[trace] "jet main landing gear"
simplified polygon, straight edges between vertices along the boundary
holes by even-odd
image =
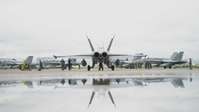
[[[101,71],[102,70],[103,72],[104,68],[102,63],[99,64],[99,69],[97,70]],[[114,65],[108,66],[107,64],[108,68],[110,68],[113,72],[115,70],[115,66]],[[87,67],[87,71],[90,71],[92,69],[90,68],[94,68],[89,65]]]
[[[91,68],[89,64],[87,67],[88,72],[89,71],[90,71]]]
[[[113,70],[114,72],[114,68],[115,68],[113,64],[111,67],[112,72]]]
[[[99,72],[101,69],[103,71],[104,70],[103,65],[102,63],[99,63],[99,70],[98,68]]]

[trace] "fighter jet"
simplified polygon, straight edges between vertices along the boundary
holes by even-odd
[[[37,65],[41,66],[41,69],[58,68],[61,68],[61,64],[60,64],[62,59],[55,59],[58,57],[41,57],[37,58],[37,61],[35,65]],[[65,62],[65,67],[67,68],[68,66],[68,69],[70,65],[70,67],[74,66],[78,66],[80,70],[80,65],[85,66],[87,65],[86,61],[84,59],[81,61],[79,61],[75,58],[63,58],[63,59]]]
[[[170,58],[146,58],[141,60],[142,63],[145,63],[147,61],[151,62],[152,64],[158,67],[164,67],[166,70],[167,67],[171,69],[172,67],[173,66],[177,64],[183,64],[188,62],[183,60],[182,59],[184,53],[182,50],[181,52],[177,53],[179,52],[174,52],[171,56]]]
[[[0,68],[6,69],[9,68],[19,68],[20,66],[23,62],[24,61],[18,61],[15,59],[4,58],[0,58],[0,63],[1,67]],[[32,62],[33,58],[33,56],[28,56],[25,61],[25,62],[28,66],[29,63],[29,66]]]
[[[141,62],[142,57],[146,57],[148,55],[144,55],[143,53],[140,53],[136,54],[131,56],[133,57],[127,58],[123,57],[125,58],[121,57],[123,58],[111,59],[111,63],[112,61],[117,67],[121,67],[122,68],[123,67],[128,68],[132,68],[132,63],[138,62],[142,63]]]
[[[89,72],[91,68],[94,68],[95,64],[99,63],[99,70],[103,70],[104,69],[103,64],[107,65],[107,67],[112,69],[113,72],[114,70],[114,66],[111,62],[112,57],[113,58],[115,59],[121,57],[131,57],[131,55],[125,54],[111,54],[110,51],[114,37],[116,36],[114,35],[110,42],[108,47],[107,50],[103,49],[105,48],[101,46],[97,49],[99,50],[95,50],[92,44],[90,39],[89,39],[87,35],[87,37],[92,53],[88,54],[79,55],[63,56],[53,56],[57,58],[70,57],[76,57],[80,58],[82,57],[83,59],[87,58],[92,59],[92,66],[88,65],[87,68],[87,69]]]
[[[5,69],[9,68],[11,67],[6,64],[8,64],[16,62],[16,59],[12,58],[14,59],[8,58],[0,58],[0,68]]]
[[[140,61],[141,58],[142,60],[142,57],[146,57],[147,55],[142,54],[144,53],[137,53],[139,54],[136,54],[132,57],[133,58],[129,60],[129,59],[125,61],[124,60],[124,64],[129,64],[133,62]]]
[[[173,66],[177,64],[183,64],[188,62],[184,60],[182,60],[182,59],[184,52],[179,52],[178,55],[177,55],[171,60],[165,60],[164,59],[163,64],[160,65],[160,67],[164,67],[166,69],[168,66],[171,70],[172,66]]]

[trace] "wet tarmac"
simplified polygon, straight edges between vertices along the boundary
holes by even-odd
[[[65,111],[70,112],[128,112],[136,111],[141,112],[170,112],[174,111],[189,112],[187,111],[195,112],[199,112],[199,70],[174,69],[170,70],[159,69],[143,70],[123,70],[109,71],[111,70],[101,71],[93,70],[89,72],[85,70],[64,71],[58,70],[48,70],[38,71],[34,70],[30,71],[8,70],[0,70],[0,112],[42,112],[46,111],[51,112]]]

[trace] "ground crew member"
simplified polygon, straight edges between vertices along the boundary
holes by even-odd
[[[21,70],[23,71],[26,70],[26,61],[24,61],[21,66]]]
[[[146,61],[145,64],[145,69],[147,69],[147,65],[148,61]]]
[[[145,64],[145,69],[149,69],[149,58],[147,58]]]
[[[135,69],[139,68],[138,67],[138,63],[136,61],[135,63]]]
[[[38,71],[40,71],[44,68],[43,67],[41,60],[40,61]]]
[[[135,69],[135,63],[133,61],[132,65],[132,69]]]
[[[192,60],[193,59],[189,58],[189,62],[190,70],[192,70]]]
[[[99,70],[98,68],[99,72],[101,69],[103,72],[103,65],[101,61],[99,64]]]
[[[61,63],[61,66],[62,72],[65,68],[65,61],[62,59],[60,63]]]
[[[141,69],[142,69],[142,63],[140,62],[138,62],[138,68]]]
[[[69,71],[70,71],[72,67],[71,60],[69,57],[68,62],[68,67]]]

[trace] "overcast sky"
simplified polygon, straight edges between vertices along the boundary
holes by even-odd
[[[95,48],[97,48],[99,43],[103,42],[105,48],[107,48],[109,42],[115,33],[116,34],[111,51],[113,53],[122,53],[133,54],[142,52],[146,54],[150,57],[169,57],[175,51],[185,51],[184,59],[192,57],[190,58],[198,59],[199,52],[198,48],[199,44],[199,13],[198,0],[97,0],[30,0],[0,0],[0,57],[9,58],[24,58],[29,55],[32,55],[36,57],[45,57],[55,55],[87,54],[91,52],[86,36],[86,33],[93,43]]]

